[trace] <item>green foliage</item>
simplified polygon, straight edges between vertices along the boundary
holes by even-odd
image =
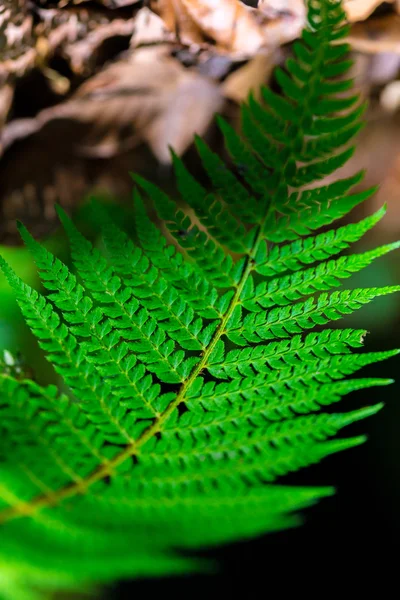
[[[383,216],[385,208],[360,222],[312,233],[342,217],[374,191],[350,193],[363,174],[318,186],[350,157],[353,149],[342,149],[359,129],[362,111],[357,98],[342,94],[352,86],[341,78],[349,66],[341,3],[336,0],[309,0],[309,25],[285,69],[276,72],[282,95],[264,88],[262,105],[251,97],[242,109],[242,136],[220,118],[219,122],[231,160],[229,167],[198,138],[195,143],[211,185],[206,189],[196,181],[178,157],[172,156],[178,189],[190,210],[179,209],[164,192],[136,175],[135,180],[150,199],[167,231],[167,236],[150,220],[138,189],[134,197],[138,245],[112,222],[106,210],[95,203],[94,214],[102,235],[101,251],[89,242],[60,208],[59,217],[70,240],[73,271],[32,238],[23,225],[18,228],[36,263],[47,295],[41,294],[22,281],[3,258],[0,263],[27,322],[62,381],[61,389],[36,383],[5,353],[0,376],[0,520],[2,528],[0,589],[28,599],[28,589],[68,587],[129,576],[175,573],[208,568],[202,561],[187,558],[183,552],[297,525],[299,510],[332,493],[331,488],[288,487],[276,482],[281,476],[320,461],[323,457],[362,443],[364,437],[329,439],[344,427],[377,412],[382,404],[340,414],[323,410],[351,392],[390,383],[380,378],[347,378],[369,364],[392,356],[398,352],[360,353],[366,331],[321,327],[400,287],[337,290],[343,281],[400,244],[392,244],[361,254],[341,255]]]

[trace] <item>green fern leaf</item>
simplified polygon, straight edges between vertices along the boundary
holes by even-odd
[[[399,351],[362,352],[365,330],[323,328],[381,296],[399,291],[400,286],[363,289],[339,289],[343,281],[399,246],[398,242],[356,255],[348,249],[380,220],[385,208],[359,222],[328,228],[371,195],[374,190],[350,192],[361,181],[363,173],[327,184],[322,181],[353,155],[348,145],[359,130],[364,109],[356,96],[346,95],[353,85],[344,76],[349,67],[343,9],[340,0],[309,0],[309,27],[294,48],[294,55],[276,75],[280,93],[263,88],[261,103],[251,96],[242,109],[241,134],[219,118],[230,162],[225,164],[199,137],[195,143],[209,183],[201,185],[174,153],[173,162],[181,209],[164,191],[137,175],[134,179],[156,210],[161,226],[152,222],[138,189],[134,194],[134,214],[137,243],[113,223],[105,206],[92,202],[93,221],[103,237],[101,247],[94,247],[60,208],[57,213],[70,241],[72,265],[66,266],[19,225],[19,230],[39,269],[45,295],[24,284],[2,258],[0,264],[27,322],[60,380],[60,387],[41,385],[27,376],[7,352],[0,362],[0,521],[2,529],[0,595],[6,590],[27,598],[30,590],[76,588],[121,577],[192,572],[209,568],[208,561],[185,558],[182,549],[194,550],[299,524],[298,512],[334,492],[331,488],[284,487],[279,478],[363,442],[364,436],[332,439],[340,430],[381,410],[382,404],[336,413],[325,410],[351,393],[390,384],[393,380],[354,376],[368,365],[394,357]]]

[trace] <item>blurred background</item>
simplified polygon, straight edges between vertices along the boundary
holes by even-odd
[[[215,151],[223,153],[222,141],[212,119],[217,112],[239,128],[239,106],[252,90],[257,95],[260,84],[275,86],[273,67],[284,63],[305,22],[304,0],[264,0],[249,2],[228,0],[0,0],[0,251],[25,281],[38,286],[36,272],[16,233],[16,219],[20,220],[59,257],[68,260],[66,244],[55,217],[54,202],[62,204],[94,239],[88,218],[87,201],[92,194],[112,205],[116,219],[131,220],[131,171],[139,172],[167,189],[171,189],[169,145],[200,175],[198,163],[191,144],[195,132],[205,137]],[[329,590],[343,588],[346,574],[359,588],[384,575],[385,585],[396,584],[397,574],[393,565],[400,531],[400,358],[368,368],[368,377],[399,377],[393,386],[360,392],[345,400],[344,410],[385,400],[386,408],[370,421],[353,427],[353,434],[368,432],[368,444],[327,461],[285,481],[337,486],[338,494],[305,514],[306,527],[206,553],[219,561],[221,568],[218,576],[148,581],[123,582],[105,592],[105,598],[130,598],[139,593],[185,593],[221,590],[233,595],[241,584],[248,590],[259,588],[265,596],[280,573],[279,589],[311,591],[316,573],[324,579]],[[347,0],[345,4],[351,28],[350,39],[354,63],[352,70],[356,88],[369,103],[365,128],[358,137],[356,154],[340,173],[343,177],[364,168],[368,172],[362,187],[381,186],[372,199],[347,218],[353,222],[387,203],[387,213],[381,222],[358,245],[358,252],[400,238],[400,0]],[[0,352],[7,347],[33,368],[39,380],[49,380],[53,377],[20,317],[10,289],[0,277]],[[340,323],[370,330],[366,342],[369,351],[400,347],[400,298],[395,295],[380,299]],[[352,287],[400,284],[400,254],[387,255],[347,283]]]

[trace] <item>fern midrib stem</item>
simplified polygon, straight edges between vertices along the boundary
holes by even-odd
[[[176,398],[167,408],[157,420],[146,430],[145,430],[136,443],[136,448],[142,445],[156,433],[160,430],[160,426],[172,413],[177,406],[184,401],[185,394],[187,390],[202,371],[206,367],[208,359],[224,332],[226,326],[234,310],[237,305],[245,284],[253,268],[253,262],[258,250],[260,244],[263,240],[263,235],[265,224],[274,205],[272,198],[264,217],[259,225],[252,249],[249,253],[244,270],[228,309],[221,321],[211,342],[205,351],[202,358],[196,366],[187,380],[183,384]],[[277,188],[278,190],[280,181],[286,182],[285,168],[289,161],[296,158],[291,147],[290,152],[285,162],[281,169],[281,176]],[[310,90],[314,91],[315,75],[310,82]],[[321,63],[323,59],[323,54],[319,48],[318,53]],[[304,117],[299,120],[298,125],[300,129]]]

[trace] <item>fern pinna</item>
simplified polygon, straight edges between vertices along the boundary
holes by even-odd
[[[251,97],[242,109],[242,135],[238,135],[224,120],[218,120],[231,158],[231,169],[200,139],[196,140],[198,152],[211,183],[207,190],[192,176],[177,156],[173,156],[177,188],[192,212],[184,212],[160,189],[136,175],[135,210],[138,245],[113,224],[104,208],[97,204],[94,212],[103,237],[103,252],[92,246],[60,208],[58,213],[69,238],[76,275],[30,236],[22,224],[19,231],[35,259],[48,293],[45,297],[22,282],[4,260],[1,266],[17,297],[22,313],[63,383],[61,391],[15,374],[9,360],[1,374],[0,519],[2,526],[0,556],[2,593],[25,598],[37,588],[73,586],[125,576],[162,574],[203,568],[203,564],[183,552],[279,529],[298,523],[297,512],[333,490],[283,486],[280,477],[364,441],[360,437],[328,440],[345,426],[379,411],[381,404],[342,414],[321,410],[352,391],[389,384],[389,380],[352,377],[360,368],[393,355],[397,352],[359,353],[365,331],[321,328],[380,296],[397,291],[400,287],[336,290],[345,279],[400,244],[392,244],[361,254],[341,255],[383,216],[384,209],[360,222],[313,233],[345,215],[374,191],[350,193],[363,174],[324,185],[316,185],[346,162],[354,150],[343,149],[359,129],[363,108],[356,97],[346,94],[353,82],[346,80],[348,46],[340,40],[348,34],[341,3],[336,0],[310,0],[309,24],[285,69],[275,72],[282,94],[264,88],[262,104]],[[150,199],[167,230],[167,239],[148,217],[139,189]]]

